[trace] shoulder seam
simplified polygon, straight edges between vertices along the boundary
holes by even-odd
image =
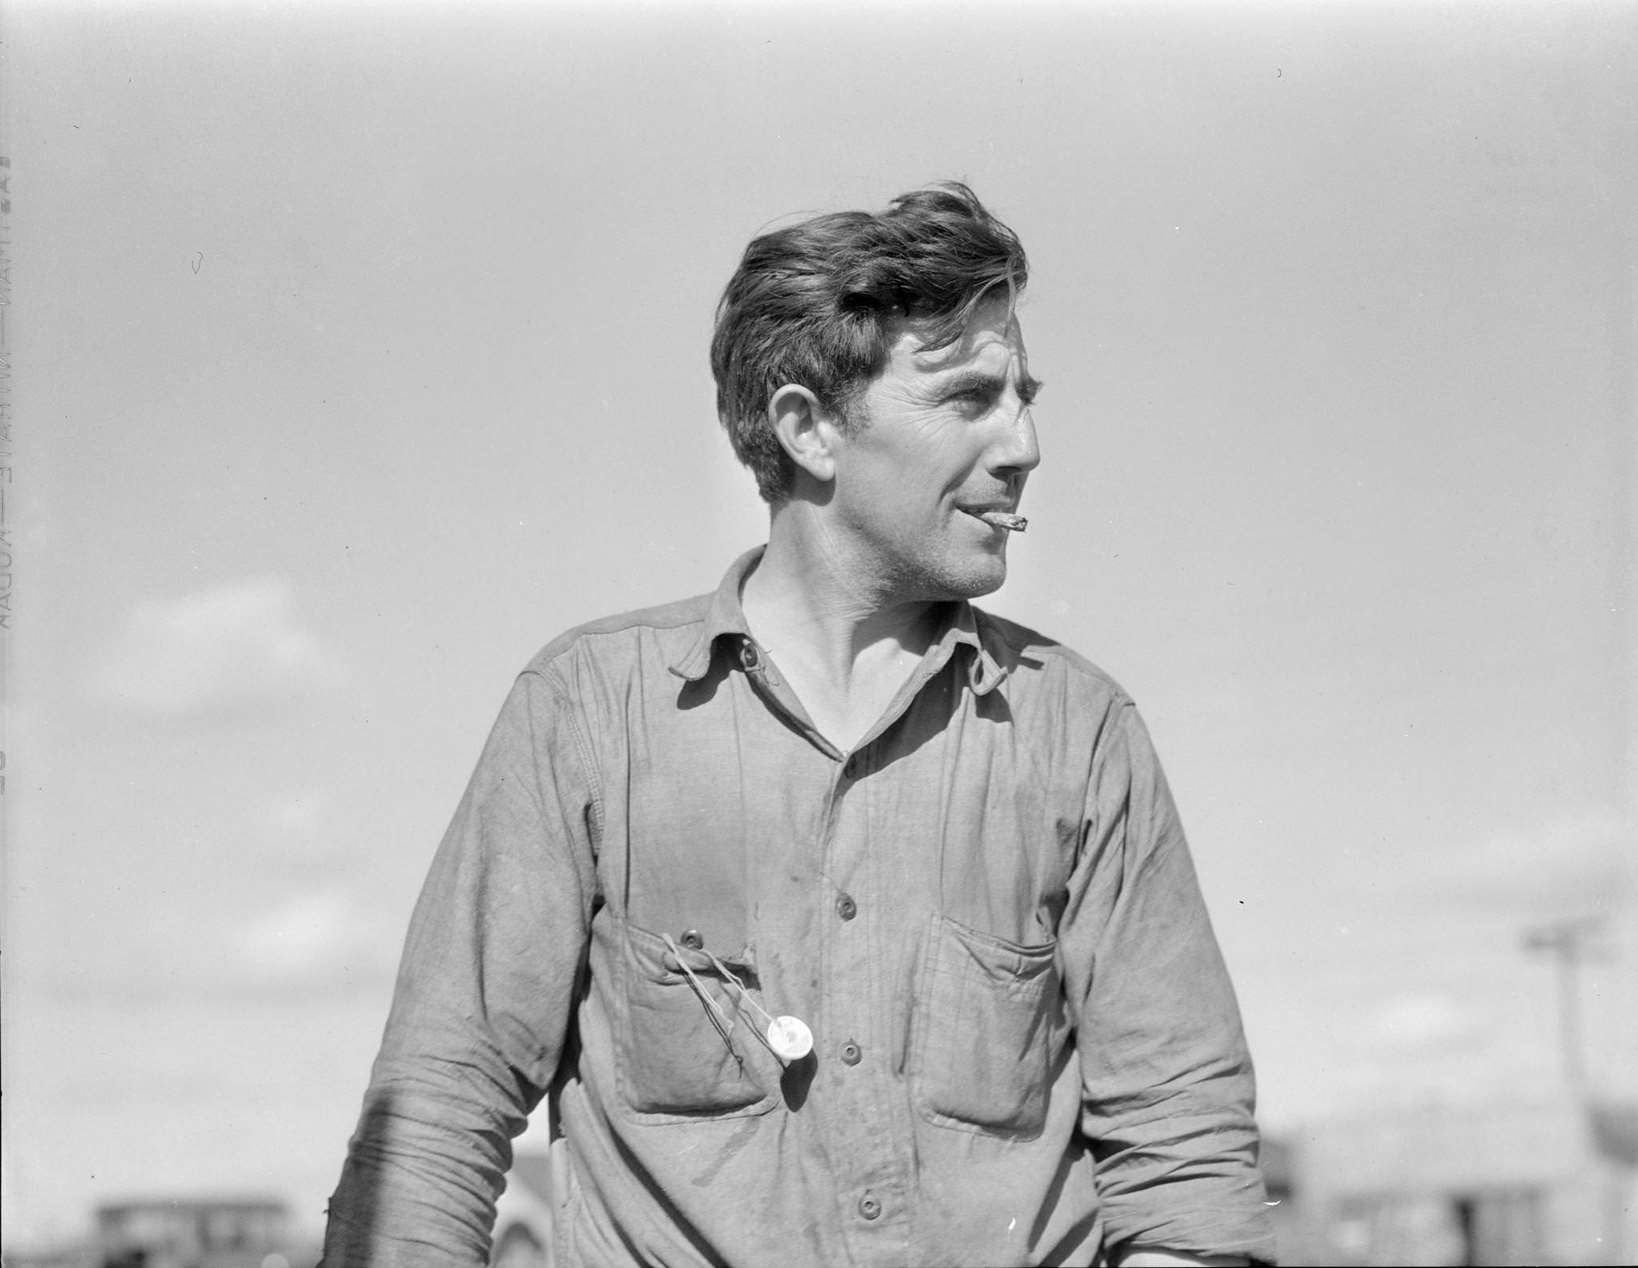
[[[569,628],[546,643],[525,666],[525,672],[555,665],[586,640],[625,634],[635,630],[672,631],[703,623],[708,618],[710,595],[700,595],[652,607],[634,610],[588,621]],[[671,619],[657,619],[666,614]]]
[[[1112,675],[1069,646],[1017,621],[975,608],[980,620],[992,630],[1015,656],[1027,650],[1044,655],[1048,655],[1078,677],[1095,680],[1112,692],[1118,702],[1134,703],[1130,694]]]
[[[603,793],[597,768],[577,704],[573,700],[567,683],[559,672],[555,659],[538,667],[532,665],[521,671],[518,677],[533,676],[546,683],[558,698],[558,704],[569,724],[579,759],[591,793],[593,821],[595,834],[594,853],[600,849],[605,819]]]

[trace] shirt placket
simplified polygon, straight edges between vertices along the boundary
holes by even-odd
[[[836,1178],[843,1227],[853,1262],[863,1264],[905,1263],[912,1229],[912,1175],[906,1142],[911,1138],[905,1102],[892,1071],[894,1010],[890,1002],[898,952],[897,925],[904,913],[889,912],[878,872],[871,858],[870,780],[891,777],[874,767],[880,739],[866,742],[838,764],[824,818],[824,900],[831,910],[821,914],[821,953],[824,970],[823,1027],[827,1037],[824,1059],[835,1064],[836,1076],[827,1085],[834,1103],[826,1119],[827,1149]]]
[[[895,1266],[906,1262],[913,1230],[913,1172],[906,1142],[913,1138],[908,1102],[892,1070],[895,1028],[903,1025],[891,997],[901,966],[905,910],[887,911],[887,896],[871,852],[870,780],[893,777],[884,758],[897,725],[919,693],[950,659],[948,646],[930,654],[854,751],[843,754],[814,728],[764,652],[748,637],[740,645],[740,664],[767,705],[789,717],[834,767],[825,802],[815,820],[814,856],[818,861],[817,920],[822,988],[815,1038],[818,1060],[838,1073],[827,1082],[831,1102],[822,1124],[827,1159],[851,1262]]]

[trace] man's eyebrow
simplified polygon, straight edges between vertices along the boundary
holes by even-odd
[[[972,390],[987,390],[999,393],[1006,385],[1006,376],[979,370],[963,370],[952,374],[950,378],[938,381],[936,389],[940,395],[953,395]],[[1020,397],[1027,403],[1033,400],[1044,385],[1040,379],[1026,375],[1019,381],[1018,390]]]

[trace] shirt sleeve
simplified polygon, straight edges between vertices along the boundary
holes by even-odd
[[[1082,1128],[1094,1151],[1109,1250],[1117,1254],[1138,1246],[1199,1254],[1241,1255],[1272,1263],[1275,1247],[1257,1160],[1254,1077],[1232,986],[1208,919],[1179,817],[1146,729],[1130,701],[1114,706],[1093,760],[1084,839],[1060,933],[1066,990],[1083,1077]]]
[[[566,1041],[595,889],[593,825],[596,803],[583,741],[558,684],[531,670],[514,684],[427,877],[411,921],[386,1029],[338,1187],[331,1199],[323,1263],[334,1267],[487,1264],[497,1196],[511,1161],[511,1143],[553,1079]]]

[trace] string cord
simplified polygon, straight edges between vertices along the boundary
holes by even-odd
[[[696,993],[706,1006],[713,1025],[736,1060],[743,1064],[743,1060],[734,1048],[729,1036],[735,1023],[717,999],[704,986],[671,936],[666,934],[664,940]],[[735,989],[741,1002],[763,1018],[771,1026],[777,1026],[778,1020],[758,1003],[738,975],[710,951],[701,948],[699,953],[705,956],[725,983]],[[753,1028],[752,1034],[784,1065],[786,1059],[774,1047],[768,1036]]]
[[[758,1004],[739,977],[725,964],[709,951],[705,951],[712,964],[723,977],[726,983],[731,984],[739,993],[740,999],[770,1024],[777,1020]]]
[[[717,999],[704,986],[671,936],[667,933],[663,939],[689,981],[692,988],[707,1009],[708,1017],[728,1051],[742,1067],[743,1059],[734,1047],[730,1036],[735,1023]]]

